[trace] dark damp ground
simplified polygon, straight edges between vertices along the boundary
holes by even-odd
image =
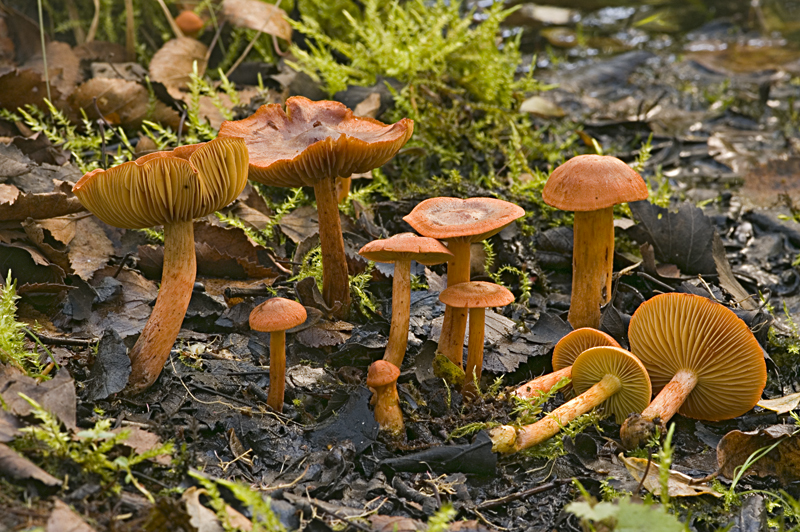
[[[376,429],[364,384],[367,365],[383,355],[390,311],[391,269],[379,265],[372,286],[380,315],[356,315],[346,323],[327,321],[312,287],[278,280],[272,288],[319,310],[319,316],[289,337],[286,406],[281,416],[263,408],[268,379],[268,336],[248,330],[248,312],[268,294],[240,297],[234,290],[244,285],[200,276],[180,339],[157,384],[141,397],[123,398],[107,393],[122,370],[117,365],[134,339],[127,331],[143,325],[155,286],[126,267],[116,280],[77,284],[66,301],[46,310],[29,298],[27,308],[50,314],[55,330],[77,337],[103,337],[98,350],[60,347],[60,354],[77,385],[77,427],[91,428],[101,412],[118,426],[139,427],[181,446],[179,465],[170,470],[143,463],[136,476],[150,491],[193,485],[187,470],[262,487],[286,527],[314,530],[382,530],[376,522],[345,519],[371,512],[424,521],[449,501],[474,530],[581,531],[581,523],[563,507],[580,497],[572,478],[599,499],[615,490],[641,493],[619,458],[618,425],[607,420],[528,455],[496,459],[482,435],[451,436],[463,427],[514,421],[510,404],[495,393],[469,403],[433,374],[432,363],[443,306],[437,300],[443,268],[415,270],[430,288],[413,291],[410,339],[399,388],[407,424],[405,442],[387,441]],[[800,249],[800,225],[794,220],[800,185],[800,46],[800,1],[733,2],[721,1],[609,2],[576,0],[545,11],[525,6],[509,18],[508,35],[520,33],[524,51],[535,58],[538,79],[559,85],[529,104],[539,127],[566,116],[579,137],[578,151],[592,152],[592,138],[608,153],[633,162],[651,134],[651,154],[642,172],[672,214],[644,202],[619,213],[615,270],[627,272],[615,282],[613,303],[604,311],[603,328],[626,346],[627,321],[640,303],[659,292],[686,291],[733,304],[766,350],[769,376],[765,396],[775,398],[800,390],[796,331],[792,320],[800,309],[800,276],[792,264]],[[492,280],[489,274],[506,264],[526,273],[500,275],[519,300],[497,314],[489,313],[484,388],[502,375],[505,387],[548,371],[553,344],[571,329],[564,321],[569,304],[572,235],[569,226],[552,227],[535,215],[535,232],[514,225],[490,239],[495,269],[485,272],[485,249],[476,246],[473,279]],[[165,490],[154,507],[127,483],[120,495],[109,495],[98,479],[62,464],[53,473],[81,478],[56,494],[94,521],[100,530],[192,530],[186,508]],[[707,495],[673,501],[674,512],[693,530],[765,530],[798,525],[788,509],[774,504],[780,489],[797,498],[796,474],[744,478],[738,490],[760,490],[731,505]],[[717,423],[675,418],[673,468],[698,479],[717,471],[716,447],[724,434],[794,421],[758,407],[739,419]],[[355,250],[375,236],[411,230],[401,219],[422,196],[374,204],[373,213],[347,219],[345,239],[354,268],[360,268]],[[43,504],[25,505],[22,487],[3,486],[2,500],[10,512],[0,521],[0,531],[43,524],[50,510]],[[145,240],[116,232],[114,249],[135,251]],[[492,191],[535,212],[536,204],[505,189]],[[45,498],[54,492],[32,483],[26,493]],[[476,196],[490,192],[468,186],[457,193]],[[545,411],[563,402],[560,393],[545,405]],[[421,525],[408,520],[400,531]],[[712,245],[715,231],[723,246]],[[301,239],[296,248],[314,246]]]

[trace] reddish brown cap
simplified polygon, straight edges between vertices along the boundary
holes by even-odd
[[[647,199],[648,191],[645,183],[641,176],[621,160],[612,156],[589,155],[581,155],[572,158],[555,169],[550,176],[542,192],[542,197],[545,203],[564,211],[594,211],[622,203]]]
[[[409,139],[413,132],[413,121],[405,118],[394,124],[387,125],[371,118],[357,117],[343,104],[333,101],[314,101],[298,96],[286,100],[286,113],[279,104],[261,106],[252,116],[242,120],[224,122],[220,128],[219,137],[244,137],[250,156],[250,179],[269,185],[290,187],[312,186],[321,179],[349,176],[354,173],[364,173],[388,162]]]
[[[620,347],[620,345],[609,335],[596,329],[585,327],[574,330],[562,338],[555,346],[552,359],[553,369],[557,371],[572,365],[575,359],[584,351],[593,347],[606,346]]]
[[[632,413],[641,413],[649,404],[652,394],[651,384],[648,372],[640,360],[631,353],[618,347],[606,346],[589,348],[579,355],[572,365],[571,375],[572,385],[576,394],[582,394],[601,380],[607,375],[615,375],[620,381],[621,387],[619,391],[607,399],[603,404],[604,411],[615,416],[617,423],[621,423]]]
[[[240,194],[247,182],[248,153],[241,138],[218,138],[207,143],[177,148],[171,152],[156,152],[106,170],[98,169],[84,175],[73,187],[73,191],[85,207],[106,223],[119,228],[136,229],[167,224],[177,221],[189,221],[207,215],[229,204]]]
[[[297,302],[285,298],[275,297],[268,300],[254,308],[249,317],[249,323],[252,330],[263,332],[268,332],[285,331],[306,322],[307,314],[304,306]]]
[[[401,233],[386,239],[372,241],[361,248],[359,254],[372,261],[389,263],[402,260],[414,260],[422,264],[429,265],[439,264],[447,261],[453,257],[452,253],[443,245],[439,241],[432,238],[418,236],[412,233]]]
[[[193,35],[199,32],[203,28],[204,24],[200,16],[190,10],[184,10],[175,18],[175,22],[184,34]]]
[[[400,369],[393,364],[385,360],[377,360],[370,365],[366,383],[368,387],[377,388],[391,384],[397,381],[397,380],[400,375]]]
[[[461,238],[471,242],[477,242],[488,238],[525,214],[525,210],[514,204],[494,198],[474,198],[464,199],[445,197],[429,198],[420,203],[403,219],[422,235],[442,240]]]
[[[680,293],[659,294],[639,306],[631,319],[629,330],[631,349],[647,368],[651,378],[654,390],[657,394],[681,370],[690,370],[697,376],[697,383],[679,410],[682,415],[697,419],[716,421],[734,418],[745,413],[754,407],[760,398],[766,383],[766,365],[761,347],[746,324],[729,309],[702,296]]]
[[[439,297],[440,301],[446,305],[456,308],[479,308],[498,307],[508,305],[514,301],[514,295],[507,289],[499,285],[493,283],[478,281],[472,281],[470,282],[460,283],[447,288],[440,293]]]

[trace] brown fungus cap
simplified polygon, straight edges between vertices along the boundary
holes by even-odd
[[[298,96],[286,100],[286,112],[280,104],[263,105],[251,116],[242,120],[223,122],[219,133],[220,137],[241,137],[245,139],[250,156],[250,179],[269,185],[289,187],[312,186],[321,179],[349,176],[354,173],[363,173],[387,163],[410,138],[413,132],[413,121],[405,118],[390,126],[368,117],[356,117],[344,104],[333,101],[314,101]]]
[[[548,179],[542,193],[542,197],[545,203],[564,211],[594,211],[622,203],[647,199],[648,191],[645,183],[641,176],[621,160],[612,156],[590,155],[581,155],[572,158],[555,169]]]
[[[202,18],[191,10],[184,10],[175,18],[175,22],[182,32],[188,35],[194,35],[203,29],[204,24]]]
[[[752,409],[759,400],[766,382],[766,365],[761,347],[746,324],[729,309],[702,296],[678,293],[656,295],[641,305],[633,315],[628,329],[631,349],[647,368],[651,378],[654,391],[658,393],[681,370],[690,370],[697,376],[697,383],[679,410],[682,415],[697,419],[715,421],[735,418]]]
[[[452,258],[453,254],[442,244],[433,238],[423,237],[410,233],[401,233],[386,239],[372,241],[361,248],[359,254],[371,261],[390,263],[401,260],[414,260],[422,264],[429,265],[440,264]]]
[[[622,388],[603,403],[603,407],[606,413],[614,415],[617,423],[622,423],[630,413],[641,413],[649,404],[652,393],[651,384],[647,371],[641,361],[631,353],[618,347],[608,346],[592,347],[582,353],[577,357],[572,365],[572,385],[576,394],[581,394],[603,379],[606,375],[610,374],[619,378]]]
[[[400,369],[390,362],[383,360],[379,360],[372,363],[369,368],[366,383],[368,387],[377,388],[396,382],[400,375]]]
[[[252,330],[263,332],[269,332],[284,331],[297,326],[305,322],[307,317],[307,313],[304,306],[298,302],[283,298],[275,297],[268,300],[254,308],[249,317],[249,323]]]
[[[240,194],[247,182],[248,153],[242,138],[218,138],[207,143],[177,148],[171,152],[157,152],[106,170],[98,169],[84,175],[72,189],[84,206],[107,224],[120,228],[137,229],[196,219],[216,211],[229,204]]]
[[[620,347],[620,345],[609,335],[599,330],[587,327],[583,327],[570,332],[557,343],[554,349],[552,360],[553,369],[557,371],[572,365],[577,357],[584,351],[593,347],[605,346]]]
[[[440,301],[446,305],[456,308],[484,308],[505,306],[513,302],[514,298],[513,294],[506,288],[496,284],[482,281],[472,281],[470,282],[460,283],[447,288],[441,292],[439,297]]]
[[[525,210],[514,204],[494,198],[474,198],[464,199],[445,197],[429,198],[420,203],[403,219],[422,235],[442,240],[457,238],[463,238],[471,242],[481,241],[499,232],[508,225],[525,214]]]

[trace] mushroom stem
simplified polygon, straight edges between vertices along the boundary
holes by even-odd
[[[572,366],[568,366],[559,370],[543,375],[524,384],[516,389],[514,395],[521,398],[529,398],[537,396],[539,392],[546,393],[563,378],[571,378],[571,374]]]
[[[513,427],[501,426],[491,432],[494,451],[504,453],[513,453],[542,443],[555,435],[566,425],[579,416],[588,412],[622,389],[620,378],[611,374],[606,374],[603,378],[582,394],[562,405],[535,423],[520,427],[515,432],[515,437],[510,437]]]
[[[392,301],[392,312],[390,334],[383,359],[400,368],[407,348],[410,316],[410,260],[401,260],[395,262],[393,278]]]
[[[348,196],[351,188],[351,176],[346,178],[337,178],[337,195],[338,203],[344,203]]]
[[[269,373],[270,379],[267,405],[277,412],[282,412],[285,392],[285,374],[286,368],[285,345],[285,340],[286,336],[285,331],[275,331],[270,333],[270,364]]]
[[[176,222],[164,226],[164,260],[161,284],[157,300],[150,317],[136,343],[129,353],[131,364],[131,372],[126,392],[133,394],[150,387],[158,377],[168,357],[179,331],[191,298],[196,272],[193,220]]]
[[[599,328],[601,316],[600,307],[610,301],[613,266],[614,237],[613,216],[613,206],[595,211],[578,211],[574,212],[573,269],[572,290],[568,320],[574,329],[585,327]]]
[[[462,390],[462,394],[466,397],[475,397],[478,392],[477,385],[480,381],[482,370],[482,366],[484,351],[485,325],[485,308],[471,308],[469,311],[469,329],[468,354],[465,373],[466,377]]]
[[[328,307],[334,307],[336,301],[340,302],[341,307],[334,311],[335,316],[342,318],[346,316],[349,310],[350,302],[350,293],[347,261],[344,246],[335,187],[335,180],[325,178],[317,181],[314,188],[317,205],[320,241],[322,252],[323,274],[323,297]]]
[[[697,384],[697,375],[693,372],[689,370],[681,370],[675,374],[668,384],[662,389],[646,409],[642,413],[643,418],[651,420],[658,418],[664,423],[670,420],[677,412]]]
[[[374,411],[376,420],[382,430],[387,431],[394,436],[398,436],[404,431],[404,424],[402,414],[399,403],[399,396],[397,390],[397,385],[396,380],[386,385],[375,388],[375,394],[377,398]]]
[[[446,306],[440,339],[438,346],[438,352],[444,355],[452,362],[459,367],[463,367],[463,345],[467,322],[467,309]],[[455,255],[448,261],[447,272],[447,287],[470,281],[470,242],[458,239],[447,240],[448,249]]]

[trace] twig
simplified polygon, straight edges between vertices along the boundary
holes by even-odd
[[[217,26],[216,32],[208,48],[205,58],[206,64],[208,62],[221,34],[221,32],[225,26],[226,21],[224,21]]]
[[[133,252],[128,252],[122,259],[120,263],[120,264],[115,272],[112,277],[117,278],[120,273],[128,260],[130,258],[133,256]]]
[[[224,295],[226,299],[248,297],[270,296],[274,293],[265,285],[261,287],[251,287],[245,288],[229,287],[224,290]]]
[[[572,479],[558,479],[550,482],[524,491],[511,494],[507,496],[496,499],[485,501],[474,508],[473,510],[484,510],[496,508],[504,505],[510,502],[543,492],[560,486],[572,482]]]
[[[253,409],[253,406],[249,402],[213,389],[209,387],[195,383],[190,383],[191,386],[197,390],[205,392],[213,395],[217,395],[232,401],[237,402]]]
[[[234,64],[233,64],[225,75],[226,77],[230,77],[231,75],[238,67],[241,64],[252,49],[256,42],[260,37],[263,31],[271,21],[279,6],[282,0],[278,0],[274,5],[276,9],[264,23],[261,30],[259,30],[239,57]],[[282,53],[278,49],[278,53],[282,56],[287,55]],[[274,43],[275,47],[278,43]]]
[[[53,337],[40,334],[35,334],[26,327],[24,331],[26,335],[35,340],[38,339],[42,344],[60,346],[71,346],[86,347],[90,346],[98,341],[97,339],[86,339]]]
[[[86,39],[86,43],[92,42],[95,38],[97,30],[99,24],[101,4],[100,6],[100,0],[93,0],[95,10]]]
[[[182,31],[175,21],[170,12],[164,1],[165,0],[157,0],[159,4],[164,12],[168,22],[172,30],[176,37],[181,38],[185,36]]]
[[[638,494],[644,485],[645,480],[649,472],[650,467],[652,463],[652,448],[648,446],[648,460],[642,477],[639,483],[635,492]]]
[[[65,4],[70,22],[72,26],[73,34],[78,45],[82,44],[86,41],[86,36],[80,22],[80,17],[76,6],[74,0],[66,0]]]
[[[136,57],[135,26],[133,0],[125,0],[126,24],[126,53],[128,61],[135,61]]]
[[[41,46],[43,61],[44,73],[46,85],[47,99],[52,102],[50,83],[47,59],[45,33],[43,23],[43,0],[38,0],[38,7],[39,25],[41,41]]]

